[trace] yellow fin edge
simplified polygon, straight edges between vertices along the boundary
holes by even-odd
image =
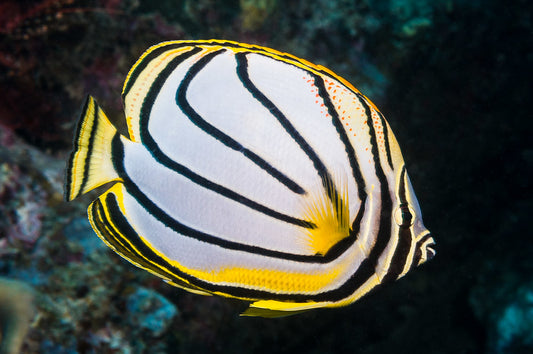
[[[271,318],[282,317],[293,315],[313,309],[324,307],[326,306],[326,304],[319,302],[298,303],[292,302],[285,302],[273,300],[260,300],[250,304],[249,308],[242,313],[241,316],[251,316]]]
[[[111,181],[120,179],[112,163],[111,148],[111,142],[117,131],[100,108],[92,96],[88,96],[84,105],[78,125],[74,143],[74,148],[67,165],[65,184],[65,199],[69,201],[99,186]]]
[[[119,208],[119,212],[126,219],[124,204],[124,193],[127,193],[123,183],[120,182],[115,184],[106,191],[88,207],[88,212],[89,220],[93,229],[101,240],[109,247],[120,256],[134,265],[151,273],[161,278],[170,285],[181,288],[195,294],[211,296],[212,294],[189,283],[168,269],[161,265],[144,256],[140,250],[129,240],[127,232],[123,229],[115,222],[107,202],[107,196],[113,193]]]

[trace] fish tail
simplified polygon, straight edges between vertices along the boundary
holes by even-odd
[[[88,96],[84,105],[82,113],[78,124],[74,142],[74,148],[69,159],[66,171],[65,186],[65,199],[69,201],[97,187],[114,180],[121,180],[113,164],[111,150],[111,143],[115,135],[118,134],[117,130],[109,120],[103,111],[98,105],[92,96]]]

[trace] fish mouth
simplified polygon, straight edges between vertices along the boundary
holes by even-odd
[[[426,254],[426,261],[433,259],[436,254],[434,247],[436,244],[431,234],[426,235],[428,238],[428,240],[425,246]]]

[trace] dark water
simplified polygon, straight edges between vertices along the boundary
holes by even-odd
[[[533,353],[533,244],[528,220],[531,214],[531,174],[533,162],[531,100],[532,96],[533,34],[532,13],[529,1],[274,1],[78,1],[0,1],[0,319],[3,329],[3,345],[20,335],[23,353],[278,353]],[[377,104],[388,120],[398,139],[426,221],[437,243],[437,257],[398,282],[384,286],[347,308],[314,311],[283,319],[239,318],[246,305],[240,302],[185,293],[128,264],[106,248],[94,234],[85,218],[85,209],[92,196],[68,204],[62,201],[63,171],[80,108],[86,94],[93,94],[117,123],[122,122],[120,92],[129,68],[146,48],[163,40],[221,38],[264,45],[294,54],[330,68],[347,79]]]

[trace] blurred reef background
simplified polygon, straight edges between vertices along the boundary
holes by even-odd
[[[2,0],[0,8],[0,353],[49,353],[437,353],[533,353],[533,259],[532,204],[533,140],[531,103],[533,96],[533,12],[530,0],[328,0],[306,1],[253,0],[205,0],[159,1],[137,0]],[[90,197],[66,204],[62,199],[63,172],[83,98],[90,92],[117,123],[123,120],[120,92],[128,70],[147,47],[165,40],[218,38],[258,44],[285,51],[330,68],[353,83],[383,111],[399,141],[424,214],[424,220],[437,242],[437,257],[398,282],[385,286],[347,308],[314,311],[283,319],[240,318],[246,304],[186,293],[123,261],[95,236],[85,216]]]

